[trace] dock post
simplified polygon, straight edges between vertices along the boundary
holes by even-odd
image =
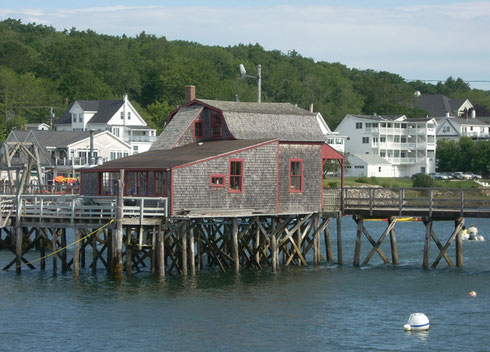
[[[392,264],[397,264],[399,263],[397,247],[397,243],[395,231],[394,226],[390,232],[390,240],[392,256]],[[394,220],[394,219],[392,216],[389,220],[389,225],[391,225]]]
[[[313,254],[314,264],[315,266],[319,265],[320,261],[320,245],[319,247],[320,241],[319,242],[320,237],[318,231],[317,231],[319,227],[319,218],[320,218],[318,213],[314,213],[312,221],[313,221],[312,227],[313,235]]]
[[[61,245],[63,249],[61,253],[62,271],[62,272],[66,272],[68,270],[67,255],[67,250],[66,245],[67,247],[66,234],[66,230],[65,228],[61,230]]]
[[[355,220],[357,224],[357,230],[355,246],[354,259],[353,265],[356,266],[360,266],[361,243],[362,230],[363,226],[363,220],[360,218],[358,218],[356,216]]]
[[[126,246],[126,257],[125,268],[126,276],[130,276],[132,272],[132,248],[130,243],[127,243]],[[130,236],[129,232],[131,231],[129,229],[128,231],[128,236]]]
[[[52,232],[52,253],[55,253],[57,249],[57,231],[55,228]],[[57,254],[53,254],[52,257],[53,262],[52,266],[53,270],[53,276],[56,276],[57,274]]]
[[[97,233],[96,233],[91,236],[92,253],[92,274],[96,274],[97,266],[98,253],[97,246]]]
[[[40,250],[40,258],[41,256],[40,263],[40,268],[41,270],[45,270],[46,266],[46,236],[46,232],[43,230],[45,229],[40,229],[40,238],[39,242]]]
[[[194,230],[194,225],[195,225],[192,221],[190,222],[191,226],[189,232],[189,257],[190,271],[192,276],[195,276],[195,271],[196,273],[195,266],[195,251]]]
[[[456,263],[457,267],[462,267],[463,265],[463,247],[462,236],[461,231],[459,231],[456,236]],[[464,224],[464,218],[460,218],[455,221],[455,226],[457,229],[459,225],[460,226],[462,227],[462,222]]]
[[[233,249],[233,255],[235,272],[239,274],[240,268],[239,256],[238,235],[238,225],[237,218],[235,217],[232,222],[232,229]]]
[[[187,239],[186,226],[184,225],[181,232],[181,266],[182,274],[186,277],[188,273],[187,260]],[[190,221],[187,222],[190,223]]]
[[[113,278],[120,279],[122,278],[123,264],[122,253],[123,231],[122,221],[123,215],[123,210],[124,202],[123,198],[124,190],[124,169],[121,169],[118,184],[117,210],[116,213],[116,228],[114,236],[114,242],[112,258],[113,259],[112,268],[112,274]]]
[[[20,196],[20,191],[19,191],[16,198],[17,207],[16,212],[16,221],[15,225],[16,235],[15,241],[16,251],[16,273],[20,275],[22,268],[22,254],[23,230],[20,223],[21,219],[22,205],[22,200]]]
[[[424,247],[423,268],[428,270],[429,266],[430,244],[431,240],[432,224],[432,220],[426,220],[424,221],[426,228],[426,234],[424,242]]]
[[[326,221],[328,222],[328,225],[325,227],[324,232],[324,237],[326,256],[326,260],[329,261],[333,261],[332,245],[331,240],[330,228],[329,225],[331,220],[330,216]]]
[[[337,216],[336,222],[337,240],[337,261],[339,265],[343,265],[342,250],[342,233],[341,229],[342,213],[338,211]]]
[[[160,224],[158,225],[157,242],[157,254],[158,260],[157,258],[158,266],[158,275],[162,278],[166,277],[165,276],[165,264],[164,257],[165,259],[164,244],[164,234],[162,231],[162,225]]]
[[[75,241],[73,259],[73,274],[74,278],[78,278],[79,277],[80,267],[80,231],[77,227],[77,229],[75,229]]]

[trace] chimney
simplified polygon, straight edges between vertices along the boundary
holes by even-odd
[[[124,104],[125,103],[128,101],[128,94],[124,94],[123,97]]]
[[[312,113],[314,112],[314,106],[312,102],[309,107],[309,112]]]
[[[476,118],[476,111],[477,110],[473,109],[471,111],[471,118],[474,119]]]
[[[185,102],[186,104],[196,99],[196,86],[192,85],[186,85],[185,88]]]

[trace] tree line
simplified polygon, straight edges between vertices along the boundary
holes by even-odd
[[[414,91],[430,94],[440,93],[455,99],[468,99],[482,111],[490,110],[490,91],[472,89],[462,79],[449,77],[446,81],[435,84],[420,82],[407,82],[398,74],[349,68],[340,63],[317,62],[294,51],[283,53],[277,50],[267,51],[258,44],[242,44],[228,47],[208,46],[186,41],[172,41],[143,32],[134,37],[101,35],[91,30],[81,31],[74,29],[58,31],[52,27],[36,24],[23,24],[20,20],[8,19],[0,22],[0,139],[4,139],[11,129],[18,128],[28,122],[51,122],[52,116],[59,117],[68,103],[77,100],[121,99],[124,93],[128,93],[130,99],[151,125],[161,130],[169,113],[184,102],[184,86],[190,84],[196,85],[199,98],[225,100],[256,101],[256,82],[252,79],[240,79],[238,67],[241,62],[249,74],[254,75],[256,65],[262,65],[262,101],[267,102],[290,102],[306,109],[313,102],[315,111],[320,111],[333,130],[346,114],[404,114],[408,117],[423,117],[426,113],[413,107]]]

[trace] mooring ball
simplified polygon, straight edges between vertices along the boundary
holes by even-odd
[[[476,297],[477,295],[478,294],[474,291],[470,291],[469,294],[469,296]]]
[[[405,324],[404,326],[404,330],[407,331],[411,331],[412,329],[410,324]]]
[[[410,315],[406,325],[410,325],[410,330],[415,330],[413,331],[422,330],[428,330],[430,326],[428,317],[425,314],[421,313],[414,313]]]

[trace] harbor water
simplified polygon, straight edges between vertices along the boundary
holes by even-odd
[[[206,269],[192,278],[171,274],[162,280],[146,272],[133,274],[130,278],[115,283],[101,268],[95,276],[86,268],[75,281],[70,271],[53,277],[49,260],[46,271],[23,269],[22,275],[16,275],[15,268],[0,273],[0,351],[311,351],[485,351],[490,349],[490,219],[466,219],[466,225],[475,224],[487,242],[463,242],[464,268],[448,267],[443,258],[436,269],[422,270],[425,228],[422,222],[398,222],[396,229],[400,265],[384,264],[376,253],[368,265],[359,268],[352,265],[356,225],[350,217],[344,217],[342,223],[343,265],[323,262],[319,267],[281,267],[275,275],[269,270],[261,272],[244,269],[239,274],[218,272],[214,269]],[[430,330],[426,332],[407,332],[402,329],[410,314],[422,311],[430,320]],[[454,229],[454,222],[434,222],[434,230],[443,245]],[[377,240],[388,224],[382,222],[364,222],[370,234]],[[0,266],[5,266],[14,256],[3,249],[0,253]],[[363,236],[361,262],[372,247]],[[390,245],[388,237],[380,247],[390,259]],[[431,247],[431,263],[440,252],[433,241]],[[335,220],[331,225],[332,239],[336,258],[335,225]],[[447,251],[455,263],[455,243]],[[40,253],[32,251],[28,258],[38,257]],[[470,291],[478,292],[476,297],[469,296]]]

